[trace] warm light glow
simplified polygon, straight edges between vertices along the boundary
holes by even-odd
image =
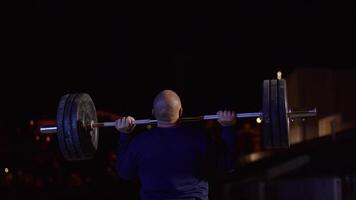
[[[29,123],[32,127],[34,124],[34,120],[30,120],[30,123]]]
[[[277,73],[277,79],[280,80],[282,79],[282,73],[283,72],[279,71]]]
[[[258,124],[262,123],[262,120],[259,116],[257,119],[256,117],[256,121]]]
[[[6,168],[4,169],[5,173],[8,173],[10,171],[8,170],[10,169]]]
[[[49,136],[46,136],[46,142],[50,142],[50,140],[51,140]]]
[[[36,141],[39,141],[40,140],[40,136],[38,134],[35,138]]]

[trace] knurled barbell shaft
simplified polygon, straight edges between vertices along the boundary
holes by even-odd
[[[289,111],[288,114],[290,118],[303,118],[316,116],[317,110],[316,112],[316,108],[308,110]],[[185,122],[194,121],[211,120],[218,119],[218,115],[201,115],[203,116],[189,117],[184,117],[180,118],[180,121]],[[249,118],[258,117],[262,118],[264,113],[260,112],[252,112],[250,113],[237,113],[236,116],[238,118]],[[114,127],[116,124],[116,122],[100,122],[96,123],[92,123],[90,126],[93,128],[102,127]],[[57,127],[53,126],[49,126],[47,127],[41,127],[39,131],[43,134],[57,133]],[[153,124],[157,123],[157,120],[147,119],[143,119],[139,120],[135,120],[134,124],[139,125]]]
[[[202,115],[204,116],[188,117],[184,117],[180,118],[180,121],[183,122],[195,121],[210,120],[218,119],[218,115]],[[245,118],[258,117],[262,117],[262,113],[260,112],[254,112],[252,113],[237,113],[236,116],[238,118]],[[144,119],[140,120],[135,120],[134,124],[138,125],[153,124],[157,123],[157,120],[147,119]],[[101,122],[99,123],[94,123],[93,122],[92,127],[112,127],[116,125],[116,122]]]
[[[201,116],[189,117],[184,117],[180,118],[180,121],[183,122],[195,121],[208,120],[218,119],[218,115],[205,115]],[[254,112],[252,113],[237,113],[236,116],[238,118],[245,118],[258,117],[262,117],[262,113],[260,112]],[[88,125],[92,127],[92,128],[103,127],[114,127],[116,124],[116,122],[97,122],[99,123],[93,123]],[[49,126],[47,127],[41,127],[39,131],[43,134],[57,133],[57,127],[53,126]],[[153,124],[157,123],[157,120],[147,119],[142,119],[138,120],[135,120],[134,124],[139,125]]]

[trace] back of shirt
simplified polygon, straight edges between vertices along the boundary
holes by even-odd
[[[156,194],[155,190],[159,187],[162,192],[173,193],[167,195],[167,197],[171,196],[178,197],[197,197],[201,198],[208,195],[208,186],[206,180],[204,180],[204,169],[207,157],[207,144],[206,135],[202,132],[195,131],[185,128],[156,128],[147,134],[144,144],[139,148],[142,153],[138,160],[138,165],[146,168],[139,168],[139,176],[146,178],[141,180],[142,182],[142,192],[145,192],[149,196]]]
[[[202,130],[181,127],[167,128],[162,128],[156,127],[135,137],[131,142],[126,134],[121,134],[120,139],[120,148],[118,154],[118,173],[122,178],[131,179],[139,178],[141,183],[141,199],[153,199],[157,200],[164,199],[208,199],[208,183],[205,176],[209,166],[208,145],[209,141],[206,132]]]

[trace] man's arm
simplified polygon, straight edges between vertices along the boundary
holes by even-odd
[[[230,172],[234,170],[236,166],[237,153],[236,136],[233,125],[234,126],[236,123],[236,117],[235,112],[229,111],[219,111],[217,114],[219,118],[218,117],[218,122],[221,124],[222,128],[222,139],[223,145],[222,149],[219,149],[218,158],[218,171],[221,172]]]
[[[233,171],[236,167],[237,152],[236,137],[235,131],[233,126],[226,126],[222,128],[222,140],[225,148],[224,149],[224,154],[221,156],[223,157],[222,162],[222,167],[224,171],[229,172]]]
[[[129,134],[133,131],[134,127],[133,122],[134,122],[134,118],[130,117],[124,117],[122,118],[117,120],[116,123],[116,129],[120,131],[121,133],[119,137],[119,141],[117,155],[117,161],[116,166],[118,175],[123,178],[129,180],[133,180],[137,178],[138,176],[137,155],[135,147],[130,143]]]

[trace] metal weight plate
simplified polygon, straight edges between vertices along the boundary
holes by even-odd
[[[289,147],[289,123],[288,112],[287,95],[287,91],[286,80],[282,79],[283,80],[278,80],[278,103],[279,115],[280,135],[280,146],[283,147]]]
[[[273,136],[271,128],[272,128],[271,125],[270,106],[270,81],[268,80],[264,80],[263,82],[262,101],[263,122],[263,132],[264,142],[264,146],[268,148],[268,147],[272,146]]]
[[[270,80],[270,108],[271,124],[272,136],[273,134],[272,141],[272,146],[275,147],[280,147],[281,141],[280,127],[279,114],[280,116],[279,109],[279,105],[278,90],[279,92],[278,84],[278,80],[274,79],[272,80]]]
[[[77,95],[72,104],[71,115],[71,126],[72,140],[74,143],[74,147],[78,153],[74,160],[84,160],[93,158],[97,149],[98,141],[98,128],[92,129],[90,126],[91,122],[97,122],[97,118],[95,106],[91,98],[88,94],[82,93]]]
[[[73,124],[77,124],[78,123],[78,119],[77,114],[78,104],[76,103],[78,98],[80,98],[80,94],[71,94],[74,96],[72,102],[71,101],[71,106],[68,115],[68,119],[69,124],[65,124],[68,126],[68,130],[70,130],[71,141],[73,145],[73,148],[76,153],[76,156],[71,158],[71,160],[83,160],[84,154],[81,148],[81,142],[79,138],[79,133],[77,127],[73,127]]]
[[[67,95],[62,96],[59,103],[57,110],[57,117],[56,115],[57,121],[57,136],[58,142],[62,155],[66,158],[70,157],[69,156],[65,142],[64,129],[64,112],[67,100],[69,96],[69,94],[65,94]]]
[[[66,102],[66,105],[64,111],[64,139],[68,155],[67,157],[64,157],[68,160],[78,160],[79,156],[80,158],[80,154],[78,151],[75,146],[76,146],[75,142],[73,139],[73,135],[78,134],[74,132],[73,133],[71,126],[72,121],[77,119],[73,119],[71,114],[72,112],[73,107],[73,103],[77,95],[78,94],[70,94]]]

